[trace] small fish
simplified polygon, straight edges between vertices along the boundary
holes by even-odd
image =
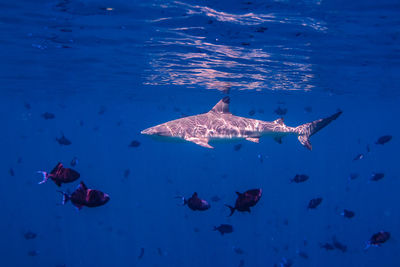
[[[216,195],[211,198],[211,199],[213,202],[217,202],[221,200],[222,199],[218,196]]]
[[[28,256],[35,257],[33,256],[38,256],[39,255],[39,251],[37,250],[32,250],[28,252]]]
[[[33,232],[29,231],[25,233],[24,234],[24,238],[27,240],[35,239],[37,236],[37,234]]]
[[[105,106],[101,106],[98,112],[99,115],[102,115],[106,112],[107,108]]]
[[[293,261],[290,259],[282,258],[281,262],[280,263],[280,267],[291,267],[293,265]]]
[[[219,231],[221,235],[227,234],[228,233],[232,233],[233,231],[233,226],[228,224],[221,224],[220,226],[216,227],[214,227],[214,231]]]
[[[144,255],[144,248],[141,248],[140,251],[140,255],[139,253],[138,259],[142,259]]]
[[[54,182],[57,186],[61,186],[62,183],[68,183],[72,182],[76,180],[80,177],[80,174],[76,171],[72,169],[68,168],[64,168],[62,163],[60,161],[53,169],[50,173],[48,173],[44,171],[38,171],[38,173],[41,173],[43,177],[43,180],[38,184],[42,184],[46,182],[49,178],[54,181]]]
[[[349,219],[354,217],[355,216],[355,212],[353,211],[347,210],[345,208],[341,214],[343,217],[348,218],[349,218]]]
[[[323,199],[320,196],[319,198],[315,198],[310,200],[308,205],[308,209],[314,209],[318,207],[321,203]]]
[[[379,138],[378,139],[375,143],[376,144],[384,145],[385,143],[389,142],[392,138],[392,136],[390,135],[384,135],[386,136],[382,136]]]
[[[15,176],[15,173],[13,169],[11,168],[10,167],[9,172],[10,176]]]
[[[163,256],[164,256],[164,254],[161,248],[157,248],[158,255]]]
[[[245,262],[242,258],[239,263],[238,267],[244,267],[245,263]]]
[[[337,249],[338,249],[343,252],[343,253],[347,251],[347,246],[346,246],[338,241],[334,235],[333,238],[333,246]]]
[[[349,180],[354,180],[358,178],[359,176],[359,174],[357,173],[351,173],[349,176]]]
[[[63,205],[68,201],[70,200],[74,206],[78,208],[79,211],[83,206],[92,207],[96,207],[101,206],[107,203],[110,199],[109,195],[98,190],[86,188],[88,187],[83,183],[85,182],[80,182],[79,186],[77,188],[72,194],[68,194],[64,192],[60,191],[57,191],[63,194],[63,199],[62,203]]]
[[[296,174],[295,177],[290,180],[290,182],[300,183],[303,182],[307,181],[309,178],[309,176],[304,174]]]
[[[70,163],[70,164],[72,167],[76,166],[78,162],[78,158],[77,157],[73,157],[73,158]]]
[[[237,247],[235,247],[234,245],[233,250],[236,254],[243,255],[244,253],[244,252],[241,248]]]
[[[17,164],[21,164],[22,162],[22,157],[18,157],[17,162]]]
[[[66,145],[66,146],[71,144],[71,141],[67,139],[64,135],[63,133],[61,137],[62,138],[56,138],[56,141],[61,145]]]
[[[204,211],[209,209],[210,208],[210,204],[206,201],[202,199],[199,198],[197,192],[196,192],[188,199],[184,199],[186,198],[182,197],[183,203],[183,205],[188,205],[189,208],[194,211],[198,210],[200,211]]]
[[[362,154],[358,154],[357,156],[353,158],[353,161],[357,161],[363,159],[364,155]]]
[[[236,200],[235,205],[234,207],[228,205],[224,205],[229,208],[231,212],[229,216],[232,216],[235,210],[241,211],[242,212],[246,211],[250,213],[250,207],[251,207],[255,206],[260,199],[262,195],[262,189],[251,189],[243,193],[235,192],[238,196]]]
[[[251,116],[255,115],[256,111],[253,109],[251,110],[250,110],[248,114]]]
[[[258,29],[257,27],[255,31],[259,33],[264,33],[267,29],[268,31],[268,27],[258,27]]]
[[[26,103],[25,101],[24,106],[27,110],[30,110],[31,109],[31,105],[27,102]]]
[[[312,107],[310,106],[306,106],[305,108],[304,106],[304,111],[308,113],[311,113],[312,111]]]
[[[54,119],[55,117],[56,116],[52,113],[46,112],[42,114],[41,117],[45,119],[45,120]]]
[[[241,149],[242,145],[243,144],[237,144],[235,145],[234,146],[234,151],[239,151]]]
[[[381,246],[384,243],[390,239],[391,235],[389,232],[381,231],[380,232],[373,234],[369,241],[367,241],[367,245],[366,245],[365,249],[367,249],[372,246],[377,247]]]
[[[334,246],[333,245],[329,243],[324,243],[326,244],[320,244],[320,248],[323,248],[328,251],[329,250],[334,250]]]
[[[285,108],[278,107],[278,108],[273,111],[276,113],[276,114],[281,116],[286,114],[288,110]]]
[[[135,140],[131,141],[131,142],[129,146],[130,147],[139,147],[141,143],[139,141]]]
[[[384,178],[384,173],[373,173],[370,179],[372,181],[376,181],[380,180]]]
[[[130,174],[130,170],[128,169],[127,168],[124,172],[123,176],[125,177],[123,178],[128,178]]]
[[[366,146],[367,153],[371,152],[370,151],[370,145],[368,143]]]
[[[302,251],[298,251],[298,255],[302,258],[304,259],[308,259],[309,258],[308,254]]]

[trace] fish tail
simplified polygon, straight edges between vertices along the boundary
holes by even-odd
[[[62,194],[63,194],[63,195],[62,205],[66,205],[64,204],[70,200],[70,196],[66,193],[62,191],[56,191],[58,192]]]
[[[228,214],[228,217],[232,216],[235,210],[235,208],[229,205],[225,204],[225,206],[229,208],[231,212],[229,216]]]
[[[48,173],[44,171],[38,171],[36,172],[42,174],[43,178],[44,179],[37,184],[42,184],[47,182],[48,178]]]
[[[185,197],[181,196],[176,196],[175,198],[181,199],[182,200],[182,204],[183,206],[187,204],[187,199],[186,201]]]
[[[371,243],[370,242],[366,242],[366,247],[365,245],[364,250],[366,250],[370,248],[371,247]]]
[[[341,109],[339,111],[332,115],[326,118],[321,119],[313,121],[314,122],[307,123],[294,128],[294,132],[298,135],[298,139],[302,145],[309,149],[310,150],[312,150],[312,146],[309,140],[310,137],[329,124],[334,120],[339,117],[342,113]]]

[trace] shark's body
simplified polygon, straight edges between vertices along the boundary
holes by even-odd
[[[245,139],[249,141],[258,143],[260,137],[267,135],[272,136],[277,142],[281,143],[281,138],[287,135],[296,135],[302,144],[311,150],[312,147],[309,141],[309,137],[324,127],[339,116],[343,112],[339,111],[328,118],[318,120],[295,127],[290,127],[284,124],[283,119],[278,119],[272,122],[269,122],[232,115],[229,111],[229,97],[226,97],[221,100],[207,113],[186,117],[168,122],[143,130],[142,134],[179,138],[209,148],[213,148],[208,141],[223,139]]]

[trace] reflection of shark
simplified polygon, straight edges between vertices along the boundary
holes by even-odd
[[[295,127],[290,127],[285,125],[282,118],[269,122],[247,118],[232,115],[229,111],[229,97],[225,97],[216,104],[209,112],[202,114],[186,117],[168,122],[146,129],[141,132],[143,134],[167,137],[173,137],[196,143],[201,146],[209,148],[214,148],[207,142],[220,139],[245,139],[249,141],[258,143],[261,136],[270,135],[280,144],[283,136],[290,135],[296,135],[301,144],[311,150],[313,148],[308,138],[337,118],[342,112],[340,111],[326,118],[318,120]]]

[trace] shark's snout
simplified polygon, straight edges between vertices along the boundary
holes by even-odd
[[[151,128],[148,128],[143,130],[142,129],[141,134],[151,135],[149,134],[151,134],[151,130],[150,132]]]
[[[171,134],[171,133],[167,127],[163,125],[159,125],[157,126],[152,127],[141,131],[141,134],[150,135],[166,136],[170,136]]]

